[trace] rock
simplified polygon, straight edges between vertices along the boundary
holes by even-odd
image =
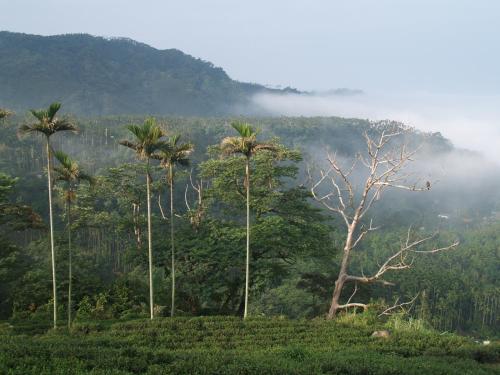
[[[387,330],[382,330],[380,331],[374,331],[371,336],[371,337],[380,338],[388,339],[390,336],[390,332]]]

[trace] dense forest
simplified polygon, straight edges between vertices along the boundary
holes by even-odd
[[[284,316],[295,318],[324,316],[328,311],[335,281],[339,272],[345,238],[342,219],[325,208],[311,194],[311,183],[325,165],[328,153],[347,165],[348,160],[366,152],[365,133],[374,134],[386,129],[403,128],[402,124],[339,118],[237,118],[116,116],[112,117],[67,117],[59,113],[64,132],[52,134],[49,149],[43,136],[31,136],[34,125],[52,111],[12,115],[0,121],[0,197],[1,201],[0,318],[14,321],[33,320],[50,327],[54,304],[52,289],[55,284],[59,325],[64,321],[178,315],[189,316],[216,315]],[[500,220],[499,170],[479,155],[456,148],[439,133],[424,133],[409,129],[406,141],[419,151],[412,157],[411,173],[431,182],[421,191],[388,190],[374,205],[364,224],[374,222],[379,230],[369,232],[352,255],[350,269],[365,276],[375,272],[407,235],[409,228],[430,240],[423,246],[430,248],[458,240],[458,247],[435,254],[418,254],[406,270],[391,269],[385,277],[392,285],[356,284],[356,298],[380,313],[399,301],[413,301],[403,311],[440,330],[498,336],[500,327],[499,238]],[[52,260],[46,171],[52,171],[54,254],[55,264]],[[151,144],[141,142],[145,129],[158,129],[157,139],[165,139],[163,147],[153,151]],[[250,278],[246,269],[247,220],[251,224],[249,262]],[[343,289],[341,299],[351,299],[353,285]],[[363,175],[352,176],[356,190],[362,181]],[[47,149],[52,156],[47,170]],[[58,282],[53,283],[52,263]],[[250,139],[251,143],[239,143],[238,139]],[[118,41],[131,49],[131,42]]]

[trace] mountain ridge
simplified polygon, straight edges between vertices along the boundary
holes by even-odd
[[[17,110],[42,107],[55,100],[63,102],[66,110],[77,115],[153,114],[158,115],[210,115],[249,114],[253,112],[251,97],[258,93],[276,93],[299,92],[292,89],[272,89],[258,84],[241,82],[231,79],[225,71],[211,63],[187,54],[177,49],[159,49],[129,38],[92,36],[88,34],[67,34],[46,36],[0,31],[0,105]]]

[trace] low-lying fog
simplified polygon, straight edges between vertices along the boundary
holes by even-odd
[[[298,116],[335,116],[376,120],[382,120],[387,119],[399,121],[423,131],[441,132],[445,137],[451,140],[456,147],[477,151],[481,153],[493,162],[500,160],[500,95],[479,96],[452,95],[423,93],[403,94],[379,93],[365,93],[353,95],[310,95],[288,94],[284,95],[264,94],[257,95],[252,99],[256,105],[265,111],[275,115]]]
[[[413,94],[400,94],[364,93],[351,95],[301,95],[297,94],[277,95],[258,95],[253,98],[254,104],[267,114],[290,116],[334,116],[375,120],[394,120],[399,121],[423,131],[439,132],[453,143],[456,148],[453,152],[435,155],[429,149],[423,148],[408,167],[418,176],[421,184],[427,180],[432,181],[432,188],[429,194],[414,196],[416,205],[432,205],[437,214],[452,218],[465,215],[466,211],[476,216],[496,217],[499,208],[500,196],[498,187],[500,182],[500,96],[472,96],[444,95],[417,93]],[[326,150],[321,150],[315,145],[303,145],[307,154],[320,166],[325,167]],[[398,205],[404,207],[404,195]],[[346,160],[344,165],[351,165]]]

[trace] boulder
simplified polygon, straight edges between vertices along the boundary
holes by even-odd
[[[380,338],[388,339],[390,336],[390,332],[387,330],[381,330],[379,331],[374,331],[371,336],[371,337]]]

